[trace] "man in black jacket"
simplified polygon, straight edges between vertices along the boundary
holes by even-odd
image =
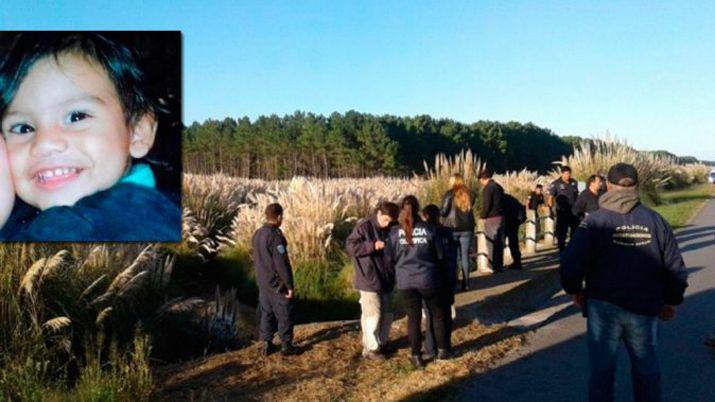
[[[480,185],[483,189],[482,196],[482,205],[480,213],[480,217],[485,220],[485,235],[487,239],[487,253],[494,272],[503,272],[503,260],[505,237],[505,227],[503,203],[504,189],[492,179],[493,174],[490,170],[486,169],[480,173],[479,178]]]
[[[376,213],[357,224],[347,239],[346,248],[349,255],[353,257],[355,272],[354,286],[360,292],[361,322],[363,348],[362,357],[373,360],[384,360],[384,347],[389,338],[389,331],[392,323],[391,296],[394,286],[394,272],[392,267],[387,266],[384,256],[385,243],[389,235],[389,226],[398,219],[399,208],[396,204],[389,202],[382,202],[377,208]]]
[[[572,209],[573,214],[579,222],[589,214],[599,209],[598,201],[601,194],[600,192],[601,186],[601,178],[597,175],[591,175],[587,181],[587,188],[580,193]]]
[[[578,184],[575,180],[571,178],[571,168],[568,166],[561,166],[561,176],[550,184],[549,191],[548,206],[555,209],[556,215],[556,226],[555,230],[558,243],[558,247],[560,251],[564,250],[569,232],[572,238],[578,226],[578,221],[573,214],[572,209],[578,195]]]
[[[260,318],[259,335],[264,344],[263,355],[269,355],[275,351],[275,347],[272,341],[277,329],[282,342],[281,352],[285,355],[296,354],[299,350],[293,343],[293,333],[292,300],[294,293],[293,273],[288,255],[287,242],[280,229],[283,217],[283,207],[279,204],[275,203],[267,206],[265,210],[266,223],[254,233],[252,240],[253,258],[256,269],[256,278],[259,290],[259,308]]]
[[[585,218],[562,256],[560,269],[562,285],[567,293],[574,295],[574,301],[583,308],[588,318],[588,343],[590,362],[589,396],[591,401],[612,401],[614,397],[614,378],[619,345],[623,341],[630,356],[635,401],[660,401],[660,372],[656,354],[658,339],[658,318],[669,321],[675,317],[676,306],[682,302],[687,282],[687,273],[673,233],[669,225],[659,214],[640,203],[637,190],[638,174],[632,165],[620,163],[613,166],[608,173],[608,192],[600,198],[600,208]],[[585,289],[581,286],[585,278]]]

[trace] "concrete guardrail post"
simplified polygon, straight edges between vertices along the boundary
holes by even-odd
[[[476,238],[477,246],[477,268],[478,272],[485,272],[489,273],[492,272],[489,261],[488,254],[487,239],[484,231],[485,227],[485,223],[483,219],[478,219],[477,224]]]
[[[531,255],[536,252],[537,234],[536,228],[537,222],[538,217],[535,210],[528,209],[526,213],[527,219],[525,225],[525,248],[524,255]]]
[[[549,248],[553,247],[554,243],[555,228],[553,216],[549,215],[544,218],[544,244],[545,248]]]

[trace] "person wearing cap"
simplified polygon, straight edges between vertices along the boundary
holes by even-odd
[[[504,206],[503,204],[504,192],[503,188],[492,179],[493,174],[490,170],[486,169],[479,174],[479,181],[482,188],[482,203],[480,213],[480,218],[484,220],[484,230],[487,241],[487,253],[494,272],[502,272],[504,269],[503,260],[505,241],[505,231]]]
[[[675,319],[676,306],[682,303],[687,281],[686,268],[671,227],[658,213],[641,204],[638,194],[638,173],[632,165],[620,163],[612,166],[608,173],[608,192],[601,197],[599,209],[588,215],[581,223],[572,240],[561,257],[560,273],[562,286],[568,294],[573,295],[575,303],[582,307],[587,318],[587,339],[590,364],[589,397],[590,401],[614,401],[614,380],[619,344],[623,342],[630,356],[634,396],[636,401],[661,401],[660,372],[656,351],[659,339],[659,318],[665,321]]]
[[[285,355],[297,354],[299,350],[293,343],[293,331],[294,327],[292,309],[292,301],[294,294],[293,272],[288,255],[287,241],[280,229],[283,219],[283,208],[278,202],[266,206],[265,213],[266,223],[253,234],[252,241],[252,255],[256,270],[256,280],[259,291],[259,315],[260,319],[259,332],[260,339],[264,342],[262,353],[266,356],[276,351],[276,347],[273,343],[273,338],[277,330],[282,343],[281,352]]]
[[[579,222],[589,214],[597,210],[599,206],[598,205],[600,195],[601,179],[599,175],[591,175],[587,181],[587,187],[579,195],[572,209],[573,215],[577,218]]]
[[[563,251],[566,244],[566,239],[569,234],[572,238],[578,225],[578,220],[573,214],[572,209],[578,196],[578,184],[571,176],[571,167],[563,165],[561,169],[560,177],[552,182],[549,186],[549,191],[548,204],[549,208],[555,209],[556,217],[555,234],[557,238],[559,251]]]

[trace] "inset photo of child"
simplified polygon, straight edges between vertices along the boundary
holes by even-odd
[[[177,31],[159,32],[0,32],[0,241],[72,241],[105,242],[140,241],[179,242],[181,237],[181,33]]]

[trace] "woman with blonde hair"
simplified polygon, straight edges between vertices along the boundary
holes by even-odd
[[[469,274],[472,270],[472,262],[469,256],[469,253],[474,241],[475,221],[473,210],[477,198],[477,194],[466,186],[462,174],[456,173],[450,177],[450,189],[444,195],[440,213],[444,220],[444,225],[454,230],[454,239],[458,246],[458,255],[462,273],[462,290],[469,290]]]

